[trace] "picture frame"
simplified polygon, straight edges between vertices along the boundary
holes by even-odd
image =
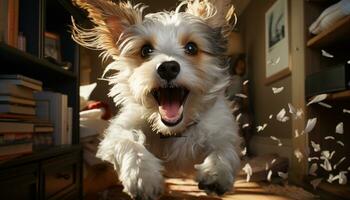
[[[265,79],[265,83],[266,85],[270,84],[287,76],[291,74],[291,67],[289,61],[289,39],[288,6],[288,0],[276,0],[272,6],[268,10],[265,14],[265,50],[266,56]]]
[[[44,57],[47,58],[49,57],[54,59],[59,62],[61,62],[61,53],[60,38],[58,34],[53,33],[49,32],[45,32],[44,35]]]

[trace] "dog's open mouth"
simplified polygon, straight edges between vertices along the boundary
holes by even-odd
[[[159,107],[158,107],[162,122],[167,126],[174,126],[181,122],[183,115],[184,104],[187,98],[189,92],[190,91],[183,87],[166,87],[164,88],[160,88],[153,90],[152,94],[158,103]]]

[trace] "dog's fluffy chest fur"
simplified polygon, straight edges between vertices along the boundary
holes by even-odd
[[[196,122],[181,133],[179,137],[175,136],[163,137],[151,130],[151,128],[145,123],[143,131],[145,138],[144,145],[149,151],[160,159],[161,159],[165,166],[165,172],[171,174],[172,176],[177,175],[182,176],[180,175],[192,176],[195,170],[193,165],[202,163],[205,157],[212,151],[216,149],[218,144],[214,144],[226,139],[230,140],[235,139],[238,145],[239,140],[235,135],[237,128],[233,122],[233,118],[228,108],[225,100],[223,96],[220,96],[213,105],[212,107],[200,115]],[[227,134],[227,130],[231,130],[232,134]],[[234,125],[231,127],[228,125]]]

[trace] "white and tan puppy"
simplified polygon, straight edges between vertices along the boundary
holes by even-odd
[[[136,199],[157,199],[163,192],[164,180],[163,175],[174,177],[183,176],[196,178],[200,189],[221,195],[232,188],[236,172],[241,164],[238,154],[239,137],[237,127],[224,96],[224,91],[228,82],[227,64],[229,59],[225,55],[227,47],[226,39],[232,28],[233,8],[228,0],[183,0],[175,11],[154,13],[143,16],[142,12],[145,7],[140,4],[134,6],[128,2],[115,3],[105,0],[74,0],[78,6],[88,11],[89,17],[95,26],[91,29],[85,29],[78,26],[73,22],[73,39],[83,46],[103,51],[103,58],[111,57],[114,61],[107,67],[105,71],[115,71],[114,75],[108,78],[112,87],[110,94],[118,105],[122,105],[120,114],[112,119],[97,152],[98,157],[113,164],[126,193]]]

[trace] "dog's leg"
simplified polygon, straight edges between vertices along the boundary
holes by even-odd
[[[199,189],[205,190],[208,193],[215,193],[218,195],[222,195],[231,189],[233,185],[235,178],[235,174],[240,165],[240,161],[238,156],[233,147],[229,148],[229,147],[216,150],[212,152],[205,158],[204,162],[198,165],[194,165],[197,171],[197,177],[198,185]]]
[[[113,164],[124,187],[124,192],[128,193],[133,198],[139,200],[152,200],[158,198],[163,191],[163,186],[164,182],[162,174],[163,167],[160,160],[153,155],[144,147],[145,135],[139,130],[125,129],[125,123],[123,126],[119,125],[112,121],[111,125],[107,130],[105,137],[101,142],[97,154],[97,156],[103,160],[109,161]]]

